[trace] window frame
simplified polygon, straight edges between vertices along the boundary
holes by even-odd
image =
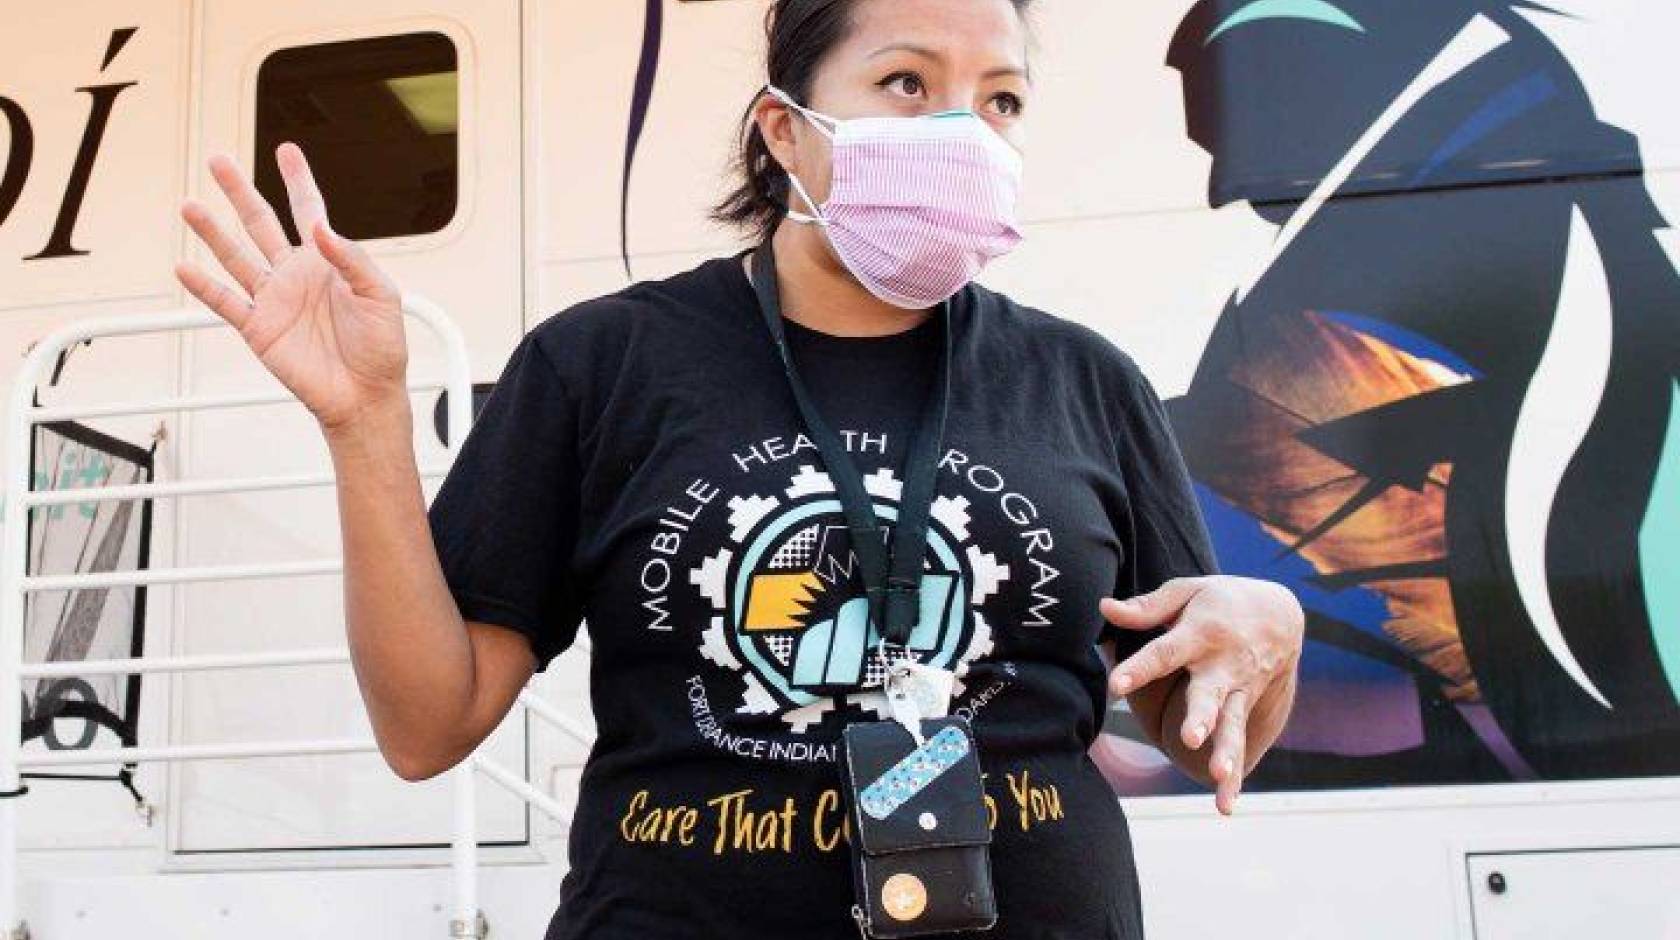
[[[468,143],[477,137],[476,50],[466,29],[456,21],[438,17],[406,17],[373,24],[313,29],[278,34],[252,48],[240,82],[238,130],[242,157],[247,167],[255,168],[258,159],[274,160],[273,154],[256,154],[256,137],[258,106],[257,93],[262,67],[279,51],[357,40],[374,40],[428,32],[442,34],[453,45],[456,57],[457,93],[456,199],[454,212],[448,223],[435,231],[416,234],[366,237],[356,240],[378,255],[395,255],[433,251],[458,241],[476,209],[477,149]]]

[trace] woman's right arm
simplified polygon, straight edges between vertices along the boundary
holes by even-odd
[[[228,198],[257,251],[224,231],[201,205],[187,200],[180,212],[244,293],[220,282],[191,261],[177,264],[176,275],[193,295],[236,328],[259,359],[312,412],[320,424],[334,463],[342,534],[346,625],[351,661],[379,748],[389,766],[404,780],[423,780],[455,765],[497,726],[538,665],[529,642],[512,629],[464,620],[446,582],[428,524],[413,447],[413,415],[406,385],[407,350],[399,290],[361,246],[330,231],[323,200],[300,149],[288,141],[275,154],[303,246],[291,246],[272,208],[229,157],[212,157],[211,172]]]
[[[406,781],[422,780],[454,766],[496,728],[537,665],[530,644],[519,634],[504,627],[463,620],[447,586],[429,528],[412,443],[413,420],[406,391],[386,402],[371,404],[358,420],[325,431],[335,469],[343,546],[345,614],[352,663],[380,748],[391,768]]]

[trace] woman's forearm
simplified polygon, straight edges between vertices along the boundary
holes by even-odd
[[[1189,673],[1186,669],[1167,679],[1173,684],[1162,709],[1162,720],[1156,743],[1180,770],[1208,787],[1216,786],[1209,765],[1217,736],[1212,735],[1197,748],[1188,747],[1180,732],[1188,712],[1187,690]],[[1289,717],[1297,684],[1295,673],[1291,669],[1286,678],[1272,684],[1250,708],[1246,727],[1243,775],[1247,775],[1281,735]]]
[[[473,650],[467,630],[443,576],[430,531],[413,448],[413,416],[406,389],[399,389],[388,401],[371,407],[343,426],[324,429],[335,468],[344,565],[344,605],[350,658],[381,752],[394,771],[409,781],[431,776],[471,745],[463,742],[474,696]]]

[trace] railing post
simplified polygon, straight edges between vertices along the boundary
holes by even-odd
[[[30,351],[21,364],[8,401],[4,427],[8,443],[0,505],[5,513],[0,522],[0,936],[8,940],[26,940],[29,931],[21,915],[18,864],[18,805],[24,792],[20,770],[22,739],[22,700],[21,677],[25,597],[22,587],[27,562],[28,506],[20,504],[19,495],[30,490],[29,458],[32,423],[29,418],[35,380],[46,358],[57,355],[64,342],[43,341]]]
[[[452,917],[449,923],[449,937],[453,940],[464,938],[479,940],[484,937],[477,901],[477,864],[475,783],[472,756],[468,755],[450,771],[453,794],[452,863],[453,888]]]

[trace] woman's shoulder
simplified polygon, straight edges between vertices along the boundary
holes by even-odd
[[[1157,389],[1132,354],[1096,328],[1069,317],[1018,302],[1001,293],[981,288],[982,315],[1001,330],[998,339],[1029,351],[1024,358],[1018,353],[1010,362],[1037,375],[1056,376],[1055,393],[1080,396],[1086,407],[1101,415],[1103,423],[1129,436],[1128,451],[1158,450],[1170,444],[1170,419]]]
[[[562,367],[614,363],[622,365],[626,358],[653,347],[648,338],[668,338],[695,330],[711,331],[735,318],[746,287],[744,275],[730,270],[740,268],[737,256],[720,256],[705,260],[685,270],[659,278],[642,279],[612,291],[572,303],[543,316],[530,329],[524,340],[534,344],[551,360]]]
[[[661,278],[640,279],[610,292],[574,302],[547,314],[529,330],[545,343],[590,339],[602,334],[625,333],[649,326],[649,321],[697,318],[734,304],[743,298],[751,299],[743,276],[730,268],[740,268],[736,256],[721,256],[707,259],[689,268]]]
[[[1104,379],[1130,384],[1146,380],[1134,357],[1101,331],[1079,320],[1019,301],[1005,293],[975,283],[972,287],[982,322],[993,332],[992,340],[1002,349],[1029,353],[1037,366],[1042,358],[1052,359],[1063,368],[1076,367],[1097,370]]]

